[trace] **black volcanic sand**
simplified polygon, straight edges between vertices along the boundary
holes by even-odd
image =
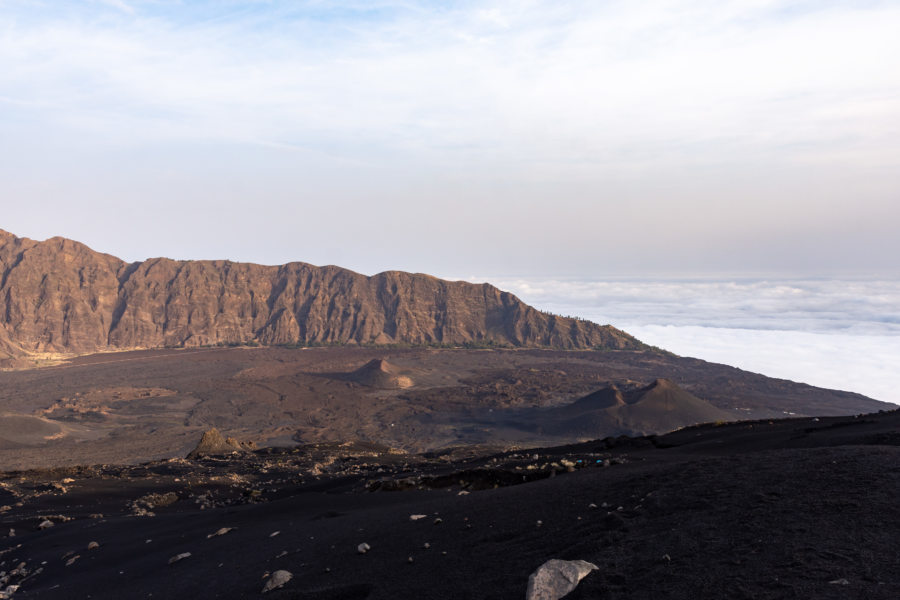
[[[446,447],[490,444],[505,448],[555,445],[622,434],[637,435],[664,432],[694,422],[779,417],[872,412],[893,407],[858,395],[773,379],[734,368],[657,352],[576,352],[541,350],[400,349],[338,347],[330,348],[211,348],[188,350],[157,350],[85,356],[58,366],[26,371],[0,372],[0,470],[98,463],[124,464],[186,455],[204,431],[216,426],[224,435],[265,446],[356,440],[382,443],[414,453]],[[672,411],[639,411],[639,404],[609,410],[580,404],[579,413],[553,411],[614,384],[626,392],[647,385],[662,377],[684,391],[673,395]]]
[[[257,598],[267,573],[286,568],[295,578],[266,597],[304,599],[523,598],[530,573],[549,558],[589,560],[598,566],[568,598],[845,598],[894,599],[900,597],[900,410],[856,417],[812,418],[700,426],[657,437],[609,439],[570,446],[473,457],[462,451],[408,457],[371,444],[315,445],[292,449],[271,449],[216,459],[167,461],[129,467],[100,467],[6,473],[0,480],[2,532],[15,528],[15,537],[0,537],[0,572],[25,564],[9,583],[22,585],[14,598]],[[356,552],[362,542],[372,546],[366,555]],[[170,565],[170,559],[184,552],[191,555]],[[39,530],[45,518],[56,524]]]

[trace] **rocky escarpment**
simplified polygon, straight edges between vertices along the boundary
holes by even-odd
[[[491,285],[441,280],[427,275],[392,271],[368,277],[336,266],[318,267],[300,262],[271,266],[225,261],[179,261],[157,258],[130,264],[108,254],[99,253],[78,242],[58,237],[40,242],[0,232],[0,360],[32,353],[82,354],[100,351],[169,346],[193,346],[255,342],[266,345],[306,343],[411,344],[451,344],[481,343],[529,347],[639,349],[644,345],[613,327],[543,313]]]

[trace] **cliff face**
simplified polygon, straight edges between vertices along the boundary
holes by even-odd
[[[129,264],[70,240],[55,237],[41,243],[0,231],[0,359],[36,352],[79,354],[106,350],[255,341],[264,345],[302,343],[447,343],[487,342],[529,347],[637,349],[644,345],[613,327],[544,314],[530,307],[511,294],[489,285],[446,281],[425,275],[391,271],[369,277],[333,266],[317,267],[302,263],[270,266],[224,261],[178,261],[160,258]]]

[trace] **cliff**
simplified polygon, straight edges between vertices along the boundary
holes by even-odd
[[[159,258],[129,264],[113,256],[96,252],[81,243],[58,237],[39,242],[0,231],[0,360],[32,353],[84,354],[100,351],[169,346],[192,346],[254,342],[265,345],[305,343],[412,344],[450,344],[484,343],[522,347],[639,349],[645,346],[627,334],[612,327],[542,313],[489,284],[444,281],[427,275],[390,271],[369,277],[334,266],[318,267],[300,262],[271,266],[225,261],[181,261]]]

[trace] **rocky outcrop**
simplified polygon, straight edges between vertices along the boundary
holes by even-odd
[[[79,243],[58,237],[39,242],[0,231],[0,360],[26,353],[78,354],[121,349],[257,342],[264,345],[321,343],[394,344],[493,344],[523,347],[638,349],[644,345],[613,327],[543,313],[491,285],[441,280],[427,275],[392,271],[368,277],[336,266],[318,267],[303,263],[270,266],[224,261],[179,261],[157,258],[130,264]]]
[[[253,442],[241,442],[231,437],[224,438],[217,428],[213,428],[204,432],[199,443],[187,456],[188,459],[196,459],[211,456],[218,456],[251,451],[257,448]]]

